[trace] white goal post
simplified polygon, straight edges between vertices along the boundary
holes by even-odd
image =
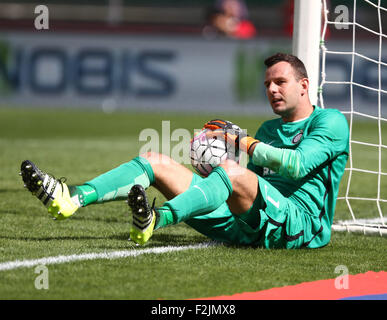
[[[310,83],[309,96],[312,104],[317,104],[318,94],[319,68],[320,51],[321,19],[322,5],[321,0],[295,0],[294,5],[294,17],[292,50],[294,55],[304,62],[307,70]]]
[[[347,21],[334,19],[330,15],[329,0],[294,0],[293,54],[299,57],[305,64],[308,72],[310,84],[310,99],[313,104],[318,104],[323,108],[329,106],[324,106],[325,86],[330,85],[347,85],[349,89],[348,103],[350,107],[345,110],[341,110],[347,117],[350,129],[350,153],[346,171],[348,179],[344,196],[338,197],[338,201],[345,201],[350,214],[342,221],[333,221],[332,230],[337,231],[360,232],[364,234],[378,234],[382,236],[387,236],[387,213],[383,212],[382,205],[387,204],[387,196],[381,193],[383,187],[382,178],[387,179],[387,170],[382,167],[383,160],[387,164],[387,146],[383,145],[382,128],[387,129],[387,119],[383,117],[381,95],[387,93],[382,86],[382,67],[387,67],[387,61],[383,61],[383,40],[387,43],[387,35],[383,33],[381,13],[387,14],[387,6],[383,7],[380,0],[352,0],[352,14]],[[359,172],[375,176],[377,181],[377,193],[375,197],[352,196],[350,191],[352,175]],[[334,81],[327,72],[327,55],[349,55],[351,63],[350,80]],[[374,120],[377,125],[378,137],[373,143],[361,141],[353,136],[354,117],[365,119]],[[353,161],[355,145],[376,148],[375,159],[378,163],[377,170],[367,170],[356,167]],[[377,72],[377,86],[373,87],[367,83],[358,83],[354,77],[354,67],[359,58],[373,64]],[[377,59],[356,51],[356,39],[358,29],[379,39]],[[355,101],[353,91],[358,88],[371,91],[377,95],[377,110],[375,114],[366,111],[360,110]],[[349,39],[343,40],[349,43],[350,50],[331,50],[329,40],[326,39],[328,26],[332,33],[337,29],[342,29],[344,25],[350,32]],[[378,22],[378,30],[374,30],[358,22],[356,18],[360,1],[363,6],[370,6],[378,13],[374,20]],[[359,218],[358,208],[351,204],[353,200],[376,204],[377,213],[364,219]],[[363,205],[362,210],[368,207]]]

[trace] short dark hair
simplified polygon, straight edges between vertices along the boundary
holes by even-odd
[[[304,63],[297,57],[293,55],[285,53],[277,53],[265,59],[264,63],[268,69],[269,68],[277,63],[284,61],[287,62],[292,66],[296,76],[297,80],[299,80],[303,78],[308,78],[308,76]]]

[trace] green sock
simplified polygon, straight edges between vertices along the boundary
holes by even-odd
[[[139,184],[146,188],[153,184],[155,180],[154,173],[150,163],[144,157],[137,157],[132,160],[117,167],[87,182],[83,186],[70,187],[70,194],[74,201],[77,197],[81,206],[85,206],[92,203],[99,202],[104,202],[108,201],[126,199],[128,193],[134,184]]]
[[[97,201],[97,195],[96,190],[91,186],[87,185],[83,185],[81,186],[69,186],[69,190],[71,197],[72,201],[79,207],[85,206],[94,202]]]
[[[168,206],[163,206],[158,208],[157,208],[159,215],[159,219],[157,222],[155,226],[155,230],[161,227],[164,227],[168,225],[174,224],[174,219],[175,221],[174,215]],[[195,185],[204,179],[202,177],[195,173],[193,173],[193,175],[189,188]]]
[[[232,193],[232,186],[228,176],[224,169],[221,167],[216,167],[207,178],[203,179],[195,184],[192,181],[190,187],[187,191],[164,203],[164,205],[157,209],[161,216],[155,229],[172,224],[176,224],[180,222],[185,221],[195,216],[213,211],[224,203]]]

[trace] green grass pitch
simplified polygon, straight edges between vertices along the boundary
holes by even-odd
[[[193,133],[193,128],[200,128],[206,120],[220,115],[197,115],[116,112],[110,115],[95,111],[54,110],[42,109],[17,109],[3,108],[0,112],[0,263],[63,255],[107,252],[171,246],[184,246],[209,241],[205,237],[183,224],[159,230],[145,247],[136,247],[128,239],[130,218],[125,202],[112,202],[83,208],[71,219],[60,222],[50,218],[40,202],[25,190],[18,174],[21,161],[27,159],[34,161],[44,170],[57,177],[66,176],[69,184],[78,184],[90,179],[138,155],[141,144],[138,140],[141,129],[153,128],[161,132],[161,120],[171,120],[171,128],[187,128]],[[215,246],[200,249],[158,254],[148,254],[112,260],[103,259],[47,265],[48,271],[49,288],[39,290],[34,286],[37,275],[34,267],[0,271],[0,299],[188,299],[255,291],[310,281],[337,277],[335,267],[345,265],[351,274],[386,270],[387,260],[385,253],[387,242],[386,238],[334,232],[330,244],[323,248],[315,250],[271,250],[245,247]],[[372,197],[375,193],[375,181],[372,175],[353,176],[354,193]],[[231,115],[227,118],[253,133],[264,118]],[[376,166],[377,151],[371,151],[364,147],[354,159],[360,167]],[[375,142],[377,138],[373,134],[375,126],[371,123],[359,123],[353,134]],[[361,209],[361,216],[376,216],[376,208],[368,202],[355,202],[353,207]],[[342,218],[349,217],[345,203],[339,203],[336,216]],[[149,197],[157,197],[157,205],[165,200],[155,189],[149,188]],[[345,192],[347,173],[344,178],[341,194]],[[387,190],[386,182],[382,180],[382,192]]]

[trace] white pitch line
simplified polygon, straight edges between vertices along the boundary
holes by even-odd
[[[183,246],[178,247],[172,246],[158,247],[146,249],[128,250],[115,251],[109,252],[95,253],[91,253],[68,255],[67,256],[63,255],[42,258],[29,260],[19,260],[11,261],[0,263],[0,271],[11,270],[21,268],[29,268],[40,265],[60,264],[72,262],[77,261],[89,260],[104,259],[117,259],[131,257],[135,257],[144,254],[160,254],[164,253],[182,251],[192,249],[197,249],[206,248],[212,245],[211,243],[200,243],[202,244]]]

